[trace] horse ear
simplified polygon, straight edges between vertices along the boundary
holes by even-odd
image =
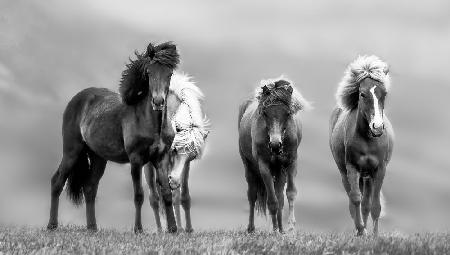
[[[387,64],[383,69],[384,74],[387,75],[389,72],[389,67]]]
[[[293,90],[292,86],[285,85],[288,86],[287,90],[290,95],[292,95],[293,91]]]
[[[264,95],[270,94],[270,92],[266,85],[265,84],[262,88],[263,94]]]
[[[150,42],[147,48],[146,56],[150,58],[153,58],[155,54],[155,48]]]

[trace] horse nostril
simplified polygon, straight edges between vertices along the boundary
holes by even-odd
[[[157,106],[160,106],[164,104],[164,98],[160,97],[157,97],[153,98],[153,104]]]
[[[279,152],[281,149],[281,144],[282,146],[281,142],[272,142],[271,144],[270,142],[270,147],[273,152]]]
[[[372,123],[372,128],[375,129],[376,129],[375,124],[376,123]]]
[[[384,122],[382,125],[382,128],[384,131],[385,127]]]

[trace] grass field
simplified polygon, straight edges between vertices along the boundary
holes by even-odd
[[[393,233],[383,233],[379,238],[367,237],[359,238],[350,233],[329,233],[325,234],[300,232],[281,234],[266,232],[257,232],[253,234],[248,234],[242,229],[231,231],[214,231],[172,234],[164,233],[159,234],[150,232],[136,236],[132,231],[122,231],[103,229],[95,233],[89,232],[82,227],[72,226],[64,226],[53,232],[38,228],[22,227],[0,227],[0,254],[58,254],[62,253],[91,254],[203,254],[340,254],[450,254],[450,233],[425,233],[410,235],[401,235]]]

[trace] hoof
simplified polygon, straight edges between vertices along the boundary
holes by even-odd
[[[177,231],[177,227],[175,226],[171,227],[169,227],[168,230],[169,233],[176,233]]]
[[[357,231],[357,236],[361,236],[360,237],[368,235],[367,234],[367,232],[365,228],[362,229]]]
[[[135,227],[134,230],[135,234],[142,234],[143,232],[143,231],[142,227]]]
[[[97,225],[95,224],[91,224],[93,225],[87,225],[87,230],[94,232],[97,232],[98,230]]]
[[[192,228],[186,228],[184,231],[187,233],[193,233],[194,231],[194,229]]]
[[[48,230],[52,231],[57,229],[58,228],[58,224],[56,223],[49,223],[47,226],[47,230]]]
[[[254,233],[255,231],[255,227],[253,226],[248,226],[247,228],[247,232],[250,233]]]

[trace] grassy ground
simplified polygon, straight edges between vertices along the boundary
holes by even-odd
[[[324,234],[313,234],[298,232],[281,235],[268,232],[258,232],[254,234],[247,234],[244,230],[228,231],[218,231],[172,234],[165,233],[159,234],[151,233],[136,235],[130,231],[102,230],[96,233],[87,232],[83,227],[63,226],[59,230],[52,232],[37,228],[19,227],[0,227],[0,254],[56,254],[63,253],[92,254],[162,254],[197,254],[201,253],[220,254],[450,254],[450,233],[427,233],[404,236],[393,234],[384,234],[378,238],[366,237],[362,238],[354,237],[351,233],[341,234],[334,233]]]

